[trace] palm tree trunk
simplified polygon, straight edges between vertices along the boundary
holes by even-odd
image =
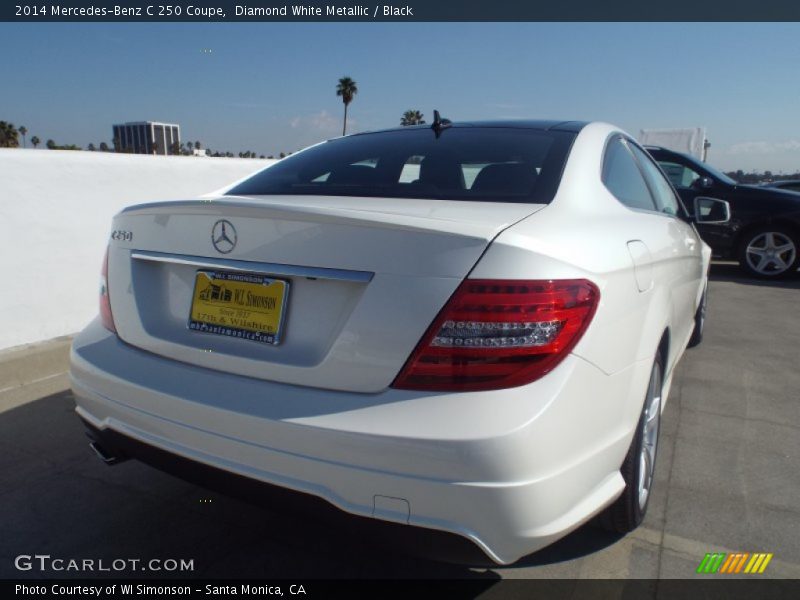
[[[344,112],[343,135],[344,137],[346,134],[347,116],[348,104],[344,102]]]

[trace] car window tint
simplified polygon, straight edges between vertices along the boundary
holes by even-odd
[[[694,182],[702,176],[687,166],[667,161],[658,161],[659,165],[664,172],[671,183],[677,188],[691,188]]]
[[[627,145],[639,161],[656,203],[656,209],[670,215],[677,216],[680,212],[680,204],[672,187],[654,161],[643,151],[633,144]]]
[[[575,133],[519,127],[466,127],[452,126],[438,135],[428,127],[412,128],[348,136],[320,144],[286,158],[237,185],[227,193],[233,195],[330,195],[514,202],[549,203],[555,194]]]
[[[652,210],[656,209],[654,202],[646,183],[636,162],[625,144],[619,138],[615,138],[607,145],[603,165],[602,180],[608,190],[621,202],[630,208]]]

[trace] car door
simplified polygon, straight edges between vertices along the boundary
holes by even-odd
[[[655,202],[657,212],[669,221],[666,227],[671,239],[671,249],[674,258],[666,263],[667,278],[672,282],[672,286],[676,325],[680,331],[680,340],[688,339],[694,325],[694,315],[704,287],[709,258],[703,256],[703,243],[697,229],[689,220],[689,216],[669,180],[649,154],[633,142],[629,142],[629,148],[638,162]]]

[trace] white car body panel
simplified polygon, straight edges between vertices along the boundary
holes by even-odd
[[[329,197],[237,198],[135,207],[116,216],[113,229],[133,232],[133,240],[110,245],[109,288],[118,337],[95,320],[73,343],[71,375],[80,417],[99,430],[109,429],[200,463],[318,496],[351,513],[451,532],[471,539],[495,561],[507,564],[560,538],[608,506],[624,489],[620,466],[632,441],[658,345],[667,338],[665,400],[671,375],[688,342],[708,271],[710,252],[691,225],[667,215],[628,209],[606,190],[600,179],[603,147],[618,128],[596,122],[584,127],[576,137],[555,197],[549,205]],[[481,392],[411,391],[389,387],[435,316],[465,277],[476,279],[588,279],[600,289],[600,303],[588,329],[569,355],[548,374],[524,386]],[[185,327],[196,263],[205,258],[283,270],[291,285],[286,344],[275,347],[191,332]],[[220,257],[211,246],[208,232],[220,217],[235,224],[240,244],[233,255]],[[316,280],[304,273],[302,268],[319,270]]]

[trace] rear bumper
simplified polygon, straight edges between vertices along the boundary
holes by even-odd
[[[197,368],[129,347],[95,321],[74,340],[71,376],[79,415],[98,436],[129,441],[146,452],[136,451],[147,463],[147,452],[173,457],[184,466],[166,470],[179,473],[191,464],[318,497],[354,515],[457,534],[473,542],[494,561],[507,564],[554,541],[584,523],[616,497],[624,486],[619,470],[640,412],[650,366],[640,362],[610,377],[580,358],[570,356],[550,374],[529,386],[493,392],[449,394],[388,390],[379,394],[353,394],[278,384]]]

